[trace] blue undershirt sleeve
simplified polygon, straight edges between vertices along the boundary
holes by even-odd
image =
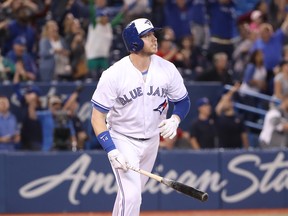
[[[190,105],[191,105],[189,96],[187,95],[185,98],[180,101],[172,103],[174,104],[174,108],[173,113],[174,114],[178,115],[180,117],[181,121],[186,117],[190,110]]]

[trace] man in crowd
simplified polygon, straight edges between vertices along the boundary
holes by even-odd
[[[0,150],[14,150],[16,144],[19,144],[20,140],[20,134],[18,129],[16,117],[10,111],[10,104],[9,100],[6,96],[0,95]]]
[[[193,149],[198,149],[213,148],[217,147],[218,143],[218,141],[216,131],[215,123],[214,119],[211,118],[211,112],[212,110],[210,102],[208,98],[204,97],[203,98],[199,98],[196,103],[196,105],[198,109],[198,114],[197,118],[193,120],[192,125],[190,131],[190,143]]]

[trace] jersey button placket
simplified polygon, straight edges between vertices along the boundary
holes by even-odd
[[[149,133],[149,128],[147,128],[147,125],[150,125],[146,123],[150,122],[148,120],[148,110],[147,110],[149,107],[149,98],[148,98],[149,96],[147,95],[147,91],[145,90],[149,89],[148,86],[147,82],[145,83],[143,83],[144,92],[143,103],[143,117],[144,125],[143,123],[144,127],[143,130],[145,134],[143,134],[145,138],[148,131]]]

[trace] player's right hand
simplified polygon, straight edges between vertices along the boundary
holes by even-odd
[[[128,164],[123,154],[118,151],[117,149],[114,149],[109,152],[108,151],[108,156],[109,160],[114,168],[117,169],[122,169],[126,172],[128,169],[127,164]]]

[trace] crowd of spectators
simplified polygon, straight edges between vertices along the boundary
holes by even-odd
[[[164,28],[157,36],[159,46],[158,55],[174,63],[186,82],[218,81],[223,85],[230,84],[239,91],[247,91],[266,94],[282,100],[288,92],[287,76],[288,66],[288,52],[287,45],[288,27],[287,4],[285,0],[60,0],[1,0],[0,5],[0,84],[13,84],[20,100],[26,106],[23,110],[23,119],[19,120],[21,128],[16,128],[13,136],[18,143],[18,133],[22,140],[22,147],[37,150],[50,150],[54,148],[68,148],[60,139],[58,146],[51,146],[51,141],[45,140],[53,137],[53,129],[58,128],[56,120],[50,116],[57,116],[69,126],[69,131],[57,130],[69,137],[72,149],[83,149],[88,136],[84,131],[77,116],[77,96],[79,89],[72,92],[70,97],[63,100],[55,95],[49,99],[46,107],[39,101],[39,90],[36,84],[21,90],[21,84],[44,82],[71,82],[75,81],[88,82],[99,80],[102,71],[127,54],[121,36],[122,28],[135,18],[148,17],[155,26]],[[232,96],[229,90],[219,101],[214,112],[207,101],[203,97],[197,105],[199,116],[193,123],[190,131],[179,130],[179,137],[184,140],[183,145],[197,149],[201,148],[220,147],[248,148],[248,142],[243,121],[235,112],[232,101],[236,99],[247,105],[269,109],[268,105],[240,94],[241,99]],[[21,131],[31,131],[39,131],[35,137],[21,137]],[[38,128],[51,125],[48,136]],[[201,132],[208,130],[211,137],[197,134],[196,130]],[[245,115],[246,120],[259,121],[253,115]],[[1,97],[1,106],[9,107],[5,98]],[[0,142],[6,139],[0,130]],[[231,128],[231,141],[227,136],[227,132]],[[6,114],[1,113],[0,118],[4,121]],[[62,115],[63,111],[70,114],[67,121],[66,114]],[[166,147],[170,149],[174,144],[169,143]],[[237,142],[233,140],[238,135]],[[204,140],[204,145],[198,140]]]

